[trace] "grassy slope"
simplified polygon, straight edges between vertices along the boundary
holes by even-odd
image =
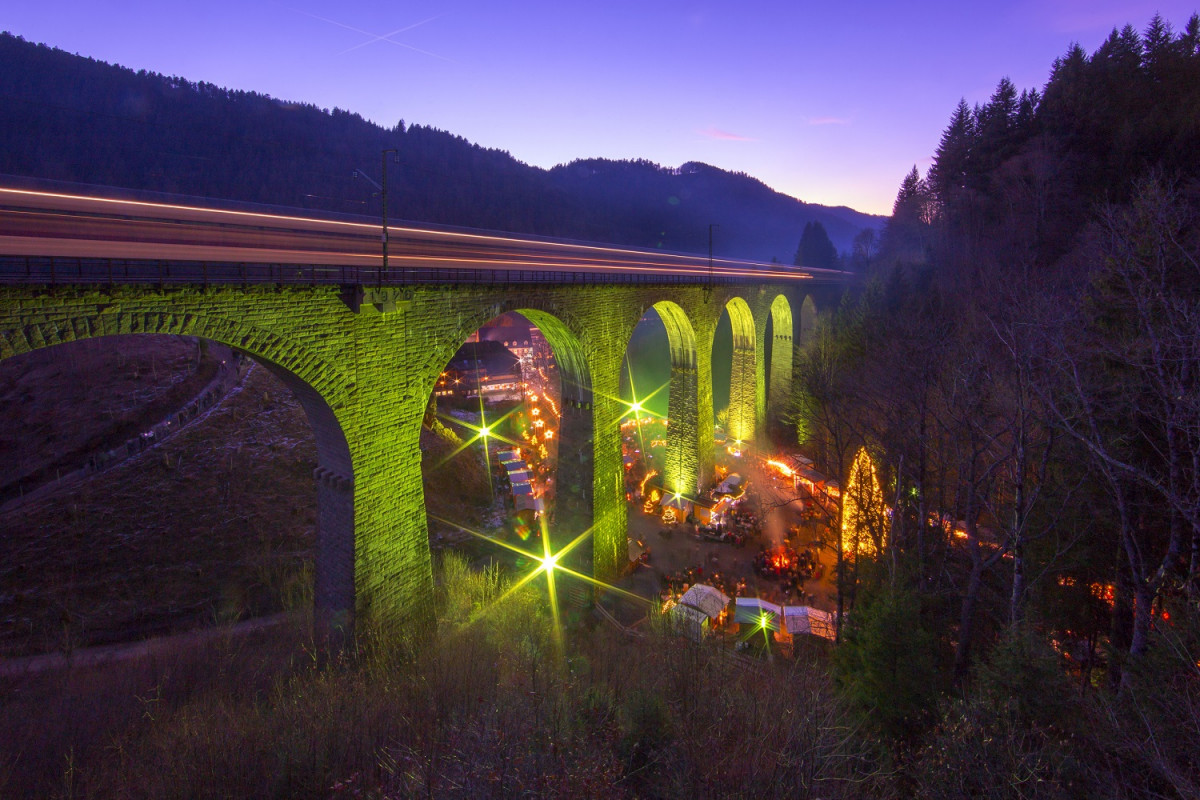
[[[264,369],[254,368],[244,383],[204,420],[194,423],[166,442],[117,467],[0,516],[0,653],[11,655],[137,638],[276,610],[303,601],[308,589],[315,520],[314,443],[302,410],[291,394]]]

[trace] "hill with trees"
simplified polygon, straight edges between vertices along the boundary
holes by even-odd
[[[838,657],[842,683],[928,797],[1025,796],[1196,797],[1200,781],[1194,755],[1200,748],[1200,293],[1200,19],[1193,15],[1180,32],[1156,15],[1143,33],[1125,25],[1089,55],[1076,45],[1055,62],[1043,89],[1020,91],[1005,78],[985,105],[956,107],[926,176],[914,168],[900,188],[868,289],[820,327],[797,370],[796,414],[802,444],[842,477],[862,447],[871,455],[891,513],[877,507],[848,521],[840,548],[842,599],[851,616]],[[1097,752],[1082,746],[1084,730],[1103,731]]]
[[[808,204],[774,191],[755,179],[694,162],[670,169],[644,161],[581,160],[546,171],[523,164],[505,152],[480,146],[448,132],[400,121],[392,128],[381,127],[348,110],[333,110],[107,64],[0,33],[0,173],[377,217],[382,209],[370,181],[353,179],[356,169],[378,181],[381,151],[395,147],[399,161],[389,169],[389,216],[393,218],[689,252],[707,252],[709,223],[721,226],[713,247],[719,256],[786,261],[806,223],[820,221],[838,248],[849,251],[853,237],[865,228],[877,228],[883,220],[846,208]]]

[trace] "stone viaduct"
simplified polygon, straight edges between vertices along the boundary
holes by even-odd
[[[351,293],[338,286],[208,286],[92,285],[0,288],[0,359],[77,339],[123,334],[174,334],[206,338],[235,347],[269,367],[293,389],[305,409],[317,442],[318,531],[315,597],[317,612],[337,624],[353,619],[420,628],[432,625],[432,572],[421,475],[420,428],[435,381],[455,351],[473,331],[504,312],[519,311],[544,332],[559,366],[563,396],[558,483],[557,541],[591,530],[593,569],[598,579],[613,576],[625,563],[626,521],[619,421],[627,409],[619,400],[619,371],[632,331],[644,313],[655,308],[667,327],[672,365],[669,398],[667,488],[690,496],[702,489],[713,463],[712,344],[722,311],[730,313],[734,345],[728,433],[745,441],[761,436],[767,420],[787,410],[794,348],[812,328],[816,312],[834,302],[838,288],[794,282],[777,284],[617,285],[446,284]],[[770,364],[765,362],[768,317],[773,331]]]

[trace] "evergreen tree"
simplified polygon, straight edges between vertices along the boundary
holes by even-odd
[[[832,269],[837,267],[838,254],[823,225],[818,221],[812,221],[805,225],[794,260],[795,265],[803,267]]]
[[[976,117],[976,161],[979,174],[988,173],[1011,156],[1018,145],[1018,133],[1016,129],[1019,107],[1019,100],[1016,88],[1006,76],[1000,82],[988,103],[978,110]]]
[[[934,163],[929,172],[928,183],[933,197],[943,205],[949,202],[955,193],[965,188],[971,175],[971,155],[976,143],[975,115],[964,99],[960,99],[936,151]]]
[[[885,260],[894,263],[924,263],[928,256],[930,226],[933,216],[933,204],[930,189],[915,166],[903,180],[894,205],[892,216],[884,228],[881,250]]]
[[[1170,24],[1164,21],[1160,15],[1156,13],[1147,27],[1143,41],[1143,64],[1153,80],[1161,80],[1161,74],[1176,53],[1179,49],[1179,43],[1175,40]]]
[[[1180,55],[1185,58],[1193,58],[1200,55],[1200,15],[1194,13],[1189,19],[1182,34],[1180,36],[1179,41]]]
[[[1101,45],[1091,59],[1092,63],[1105,65],[1113,71],[1128,73],[1137,69],[1142,64],[1143,46],[1140,36],[1132,26],[1127,24],[1119,31],[1114,27],[1109,36]]]

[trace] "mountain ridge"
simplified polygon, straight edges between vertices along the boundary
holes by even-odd
[[[380,178],[380,152],[395,147],[398,156],[388,173],[388,213],[391,218],[686,252],[707,252],[709,223],[718,226],[712,243],[715,256],[790,263],[805,223],[820,221],[839,250],[848,251],[854,235],[866,227],[879,228],[885,219],[848,209],[810,204],[775,191],[756,178],[694,161],[668,168],[643,160],[578,159],[546,170],[523,163],[507,153],[432,127],[401,122],[389,129],[341,108],[326,110],[310,104],[110,64],[0,32],[0,173],[132,189],[293,207],[317,211],[378,215],[382,206],[372,184]],[[372,180],[353,180],[357,170]]]

